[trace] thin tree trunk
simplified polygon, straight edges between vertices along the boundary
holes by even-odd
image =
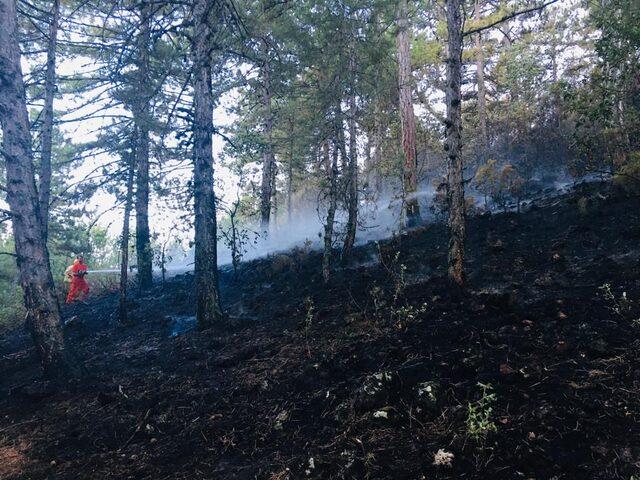
[[[330,162],[329,145],[328,139],[324,141],[323,148],[323,158],[325,165],[329,187],[329,203],[324,231],[323,273],[324,283],[329,282],[331,275],[331,261],[335,215],[337,207],[337,187],[338,165],[338,147],[334,145],[332,160]]]
[[[290,117],[288,122],[289,124],[289,149],[288,153],[287,176],[287,220],[290,225],[292,218],[292,206],[293,184],[293,156],[294,122],[293,118]]]
[[[0,124],[3,134],[2,153],[6,160],[6,178],[7,202],[10,208],[20,284],[24,293],[24,300],[27,313],[27,322],[45,373],[49,377],[63,378],[73,372],[74,367],[68,355],[61,327],[61,314],[50,268],[49,257],[40,214],[38,193],[37,193],[25,92],[21,67],[18,39],[16,5],[14,0],[0,0]]]
[[[137,44],[138,54],[138,86],[140,90],[139,101],[134,109],[134,119],[138,134],[135,158],[137,162],[136,193],[135,209],[136,213],[136,244],[138,289],[143,290],[149,289],[153,284],[152,263],[152,254],[150,240],[149,215],[149,136],[151,87],[149,83],[149,52],[152,6],[150,2],[143,0],[140,12],[142,24]]]
[[[268,232],[271,213],[271,205],[273,194],[274,166],[275,161],[273,151],[273,143],[272,134],[273,128],[272,105],[272,99],[269,51],[267,42],[263,40],[263,53],[264,57],[262,69],[263,95],[265,145],[263,155],[263,163],[261,193],[261,228],[264,232]]]
[[[118,317],[121,324],[128,324],[127,299],[128,275],[129,253],[130,221],[130,216],[133,204],[133,188],[135,173],[135,165],[136,163],[135,154],[137,142],[137,138],[134,138],[130,155],[128,162],[128,170],[125,205],[121,240],[120,245],[121,255]]]
[[[479,141],[479,157],[483,163],[486,159],[488,144],[487,120],[486,105],[486,90],[484,78],[484,54],[482,42],[482,34],[480,31],[475,38],[476,60],[477,101],[478,103]],[[477,23],[481,21],[480,0],[475,0],[474,19]]]
[[[382,183],[380,171],[383,157],[383,140],[385,127],[380,117],[381,117],[380,107],[376,106],[377,110],[374,122],[374,135],[373,148],[372,173],[373,177],[372,182],[374,186],[375,196],[376,200],[382,192]]]
[[[349,60],[350,80],[350,93],[348,98],[349,112],[348,124],[349,132],[349,160],[347,168],[347,196],[348,214],[346,234],[342,254],[342,259],[344,262],[348,258],[355,243],[358,217],[358,178],[357,135],[356,121],[357,109],[355,90],[356,63],[355,52],[352,47]]]
[[[399,93],[399,105],[402,135],[402,142],[404,155],[403,176],[403,190],[406,207],[407,227],[415,226],[420,220],[419,204],[415,195],[417,190],[417,159],[416,136],[416,127],[412,95],[411,65],[407,0],[399,0],[398,16],[397,49]]]
[[[47,53],[44,102],[41,138],[41,159],[39,177],[39,207],[45,242],[48,237],[48,228],[52,170],[52,141],[53,119],[53,105],[56,86],[56,52],[60,5],[58,0],[53,0],[52,4]]]
[[[222,324],[223,316],[219,293],[217,263],[217,238],[216,201],[214,191],[212,136],[213,129],[212,62],[210,52],[211,28],[209,24],[212,5],[211,0],[196,0],[193,11],[194,23],[193,51],[194,125],[194,196],[195,218],[195,260],[196,308],[197,323],[200,329],[207,329]]]
[[[465,281],[464,265],[465,233],[465,218],[463,172],[461,133],[462,125],[461,104],[462,60],[462,50],[463,42],[461,9],[460,0],[446,0],[448,41],[446,100],[447,109],[445,149],[447,156],[449,217],[448,221],[449,235],[448,275],[451,282],[459,286],[463,286]]]

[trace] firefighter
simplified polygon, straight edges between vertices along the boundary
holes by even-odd
[[[71,271],[72,276],[70,289],[66,301],[67,305],[73,302],[77,299],[82,302],[89,293],[89,286],[85,278],[88,269],[82,257],[78,256],[74,261]]]

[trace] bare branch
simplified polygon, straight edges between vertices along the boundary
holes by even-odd
[[[464,32],[463,31],[463,36],[466,36],[481,32],[490,29],[499,24],[503,22],[521,15],[541,10],[552,4],[556,3],[560,0],[550,0],[537,6],[522,10],[512,12],[512,13],[505,15],[499,19],[487,25],[470,29]]]

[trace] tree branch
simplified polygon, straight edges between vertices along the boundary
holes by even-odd
[[[473,28],[464,32],[463,31],[463,36],[467,36],[487,30],[503,22],[521,15],[541,10],[550,5],[558,2],[560,0],[548,0],[548,1],[540,5],[526,9],[512,12],[489,24],[484,26]]]

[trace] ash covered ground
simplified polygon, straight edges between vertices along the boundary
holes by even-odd
[[[130,303],[132,326],[115,325],[116,295],[106,295],[66,310],[66,333],[78,359],[87,376],[61,389],[40,380],[35,351],[23,330],[5,334],[0,343],[0,479],[296,479],[300,478],[441,479],[631,479],[640,473],[640,199],[604,183],[590,183],[560,196],[538,200],[521,213],[485,215],[470,219],[468,245],[469,290],[452,296],[446,281],[446,229],[434,224],[398,237],[358,247],[351,263],[339,269],[329,286],[322,284],[320,254],[302,248],[243,264],[238,274],[224,270],[220,282],[230,325],[223,331],[193,331],[194,302],[191,275],[179,276]]]

